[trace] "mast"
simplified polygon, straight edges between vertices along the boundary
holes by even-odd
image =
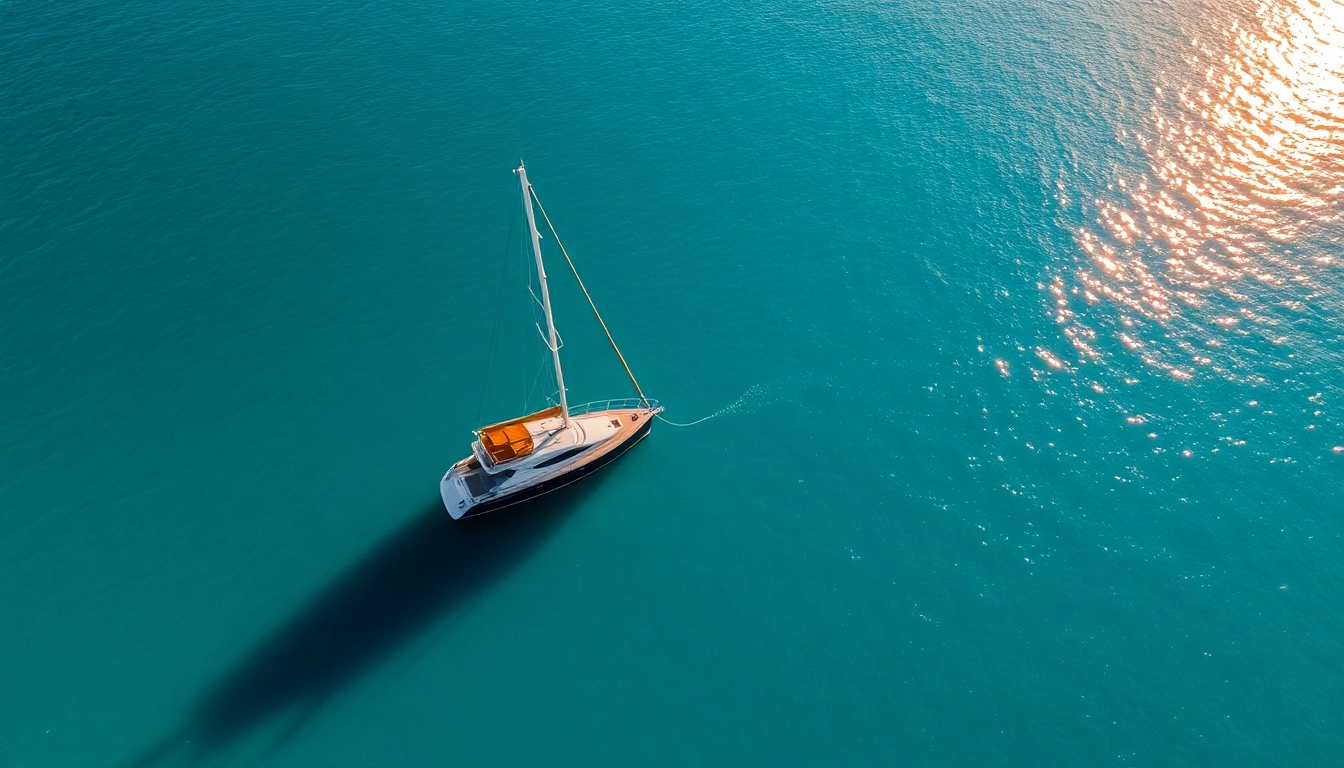
[[[548,328],[549,346],[552,353],[564,427],[569,427],[569,412],[559,353],[556,329],[554,325],[546,275],[540,245],[540,234],[536,226],[530,191],[530,187],[522,161],[520,159],[520,167],[514,171],[520,177],[524,206],[530,231],[541,289],[543,309]]]

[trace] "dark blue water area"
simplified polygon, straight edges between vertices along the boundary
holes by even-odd
[[[1040,764],[1331,765],[1344,760],[1342,403],[1344,10],[1301,0],[1124,7],[1100,3],[668,4],[236,3],[214,6],[6,2],[0,5],[0,757],[3,765],[1036,765]],[[472,428],[540,406],[555,391],[538,344],[520,228],[519,157],[644,391],[666,404],[668,423],[599,475],[535,503],[456,523],[438,501],[438,478],[469,451]],[[543,238],[571,402],[628,396],[633,390],[547,230]]]

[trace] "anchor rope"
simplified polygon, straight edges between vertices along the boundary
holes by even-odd
[[[655,414],[656,418],[671,426],[680,427],[690,427],[713,418],[719,415],[719,413],[715,413],[688,423],[679,423],[668,420],[660,414]]]
[[[687,423],[675,422],[665,418],[659,414],[654,414],[663,422],[675,427],[690,427],[723,415],[742,412],[744,408],[752,408],[752,401],[758,401],[767,392],[766,387],[759,385],[751,387],[736,400],[724,407],[706,416]]]

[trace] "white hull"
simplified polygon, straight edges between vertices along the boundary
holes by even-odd
[[[608,401],[569,408],[561,361],[559,337],[554,322],[547,278],[533,206],[541,207],[521,162],[517,170],[539,284],[546,327],[541,335],[551,353],[559,403],[541,411],[478,429],[471,456],[454,464],[440,481],[441,497],[452,518],[459,519],[513,504],[574,482],[616,458],[649,432],[651,420],[662,408],[645,398],[575,268],[575,277],[640,397],[636,400]],[[540,209],[557,244],[573,270],[573,264],[543,208]]]
[[[646,435],[653,417],[662,409],[654,404],[639,407],[601,410],[570,418],[570,427],[563,427],[556,418],[540,422],[529,427],[547,430],[535,451],[523,459],[498,465],[487,471],[476,454],[454,464],[441,479],[440,489],[445,508],[455,520],[475,515],[525,500],[576,481],[612,460]]]

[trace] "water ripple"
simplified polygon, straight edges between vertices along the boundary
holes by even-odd
[[[1322,335],[1304,332],[1339,303],[1339,288],[1331,281],[1337,269],[1344,204],[1344,5],[1290,0],[1262,3],[1244,18],[1228,18],[1213,39],[1190,39],[1186,58],[1158,76],[1148,117],[1138,129],[1120,128],[1120,141],[1141,151],[1147,167],[1138,173],[1116,170],[1108,188],[1093,201],[1093,219],[1075,232],[1080,253],[1077,268],[1048,282],[1055,318],[1082,361],[1105,357],[1099,339],[1118,341],[1128,355],[1181,381],[1209,375],[1235,381],[1262,383],[1267,375],[1265,341],[1275,362],[1334,354],[1317,346]]]

